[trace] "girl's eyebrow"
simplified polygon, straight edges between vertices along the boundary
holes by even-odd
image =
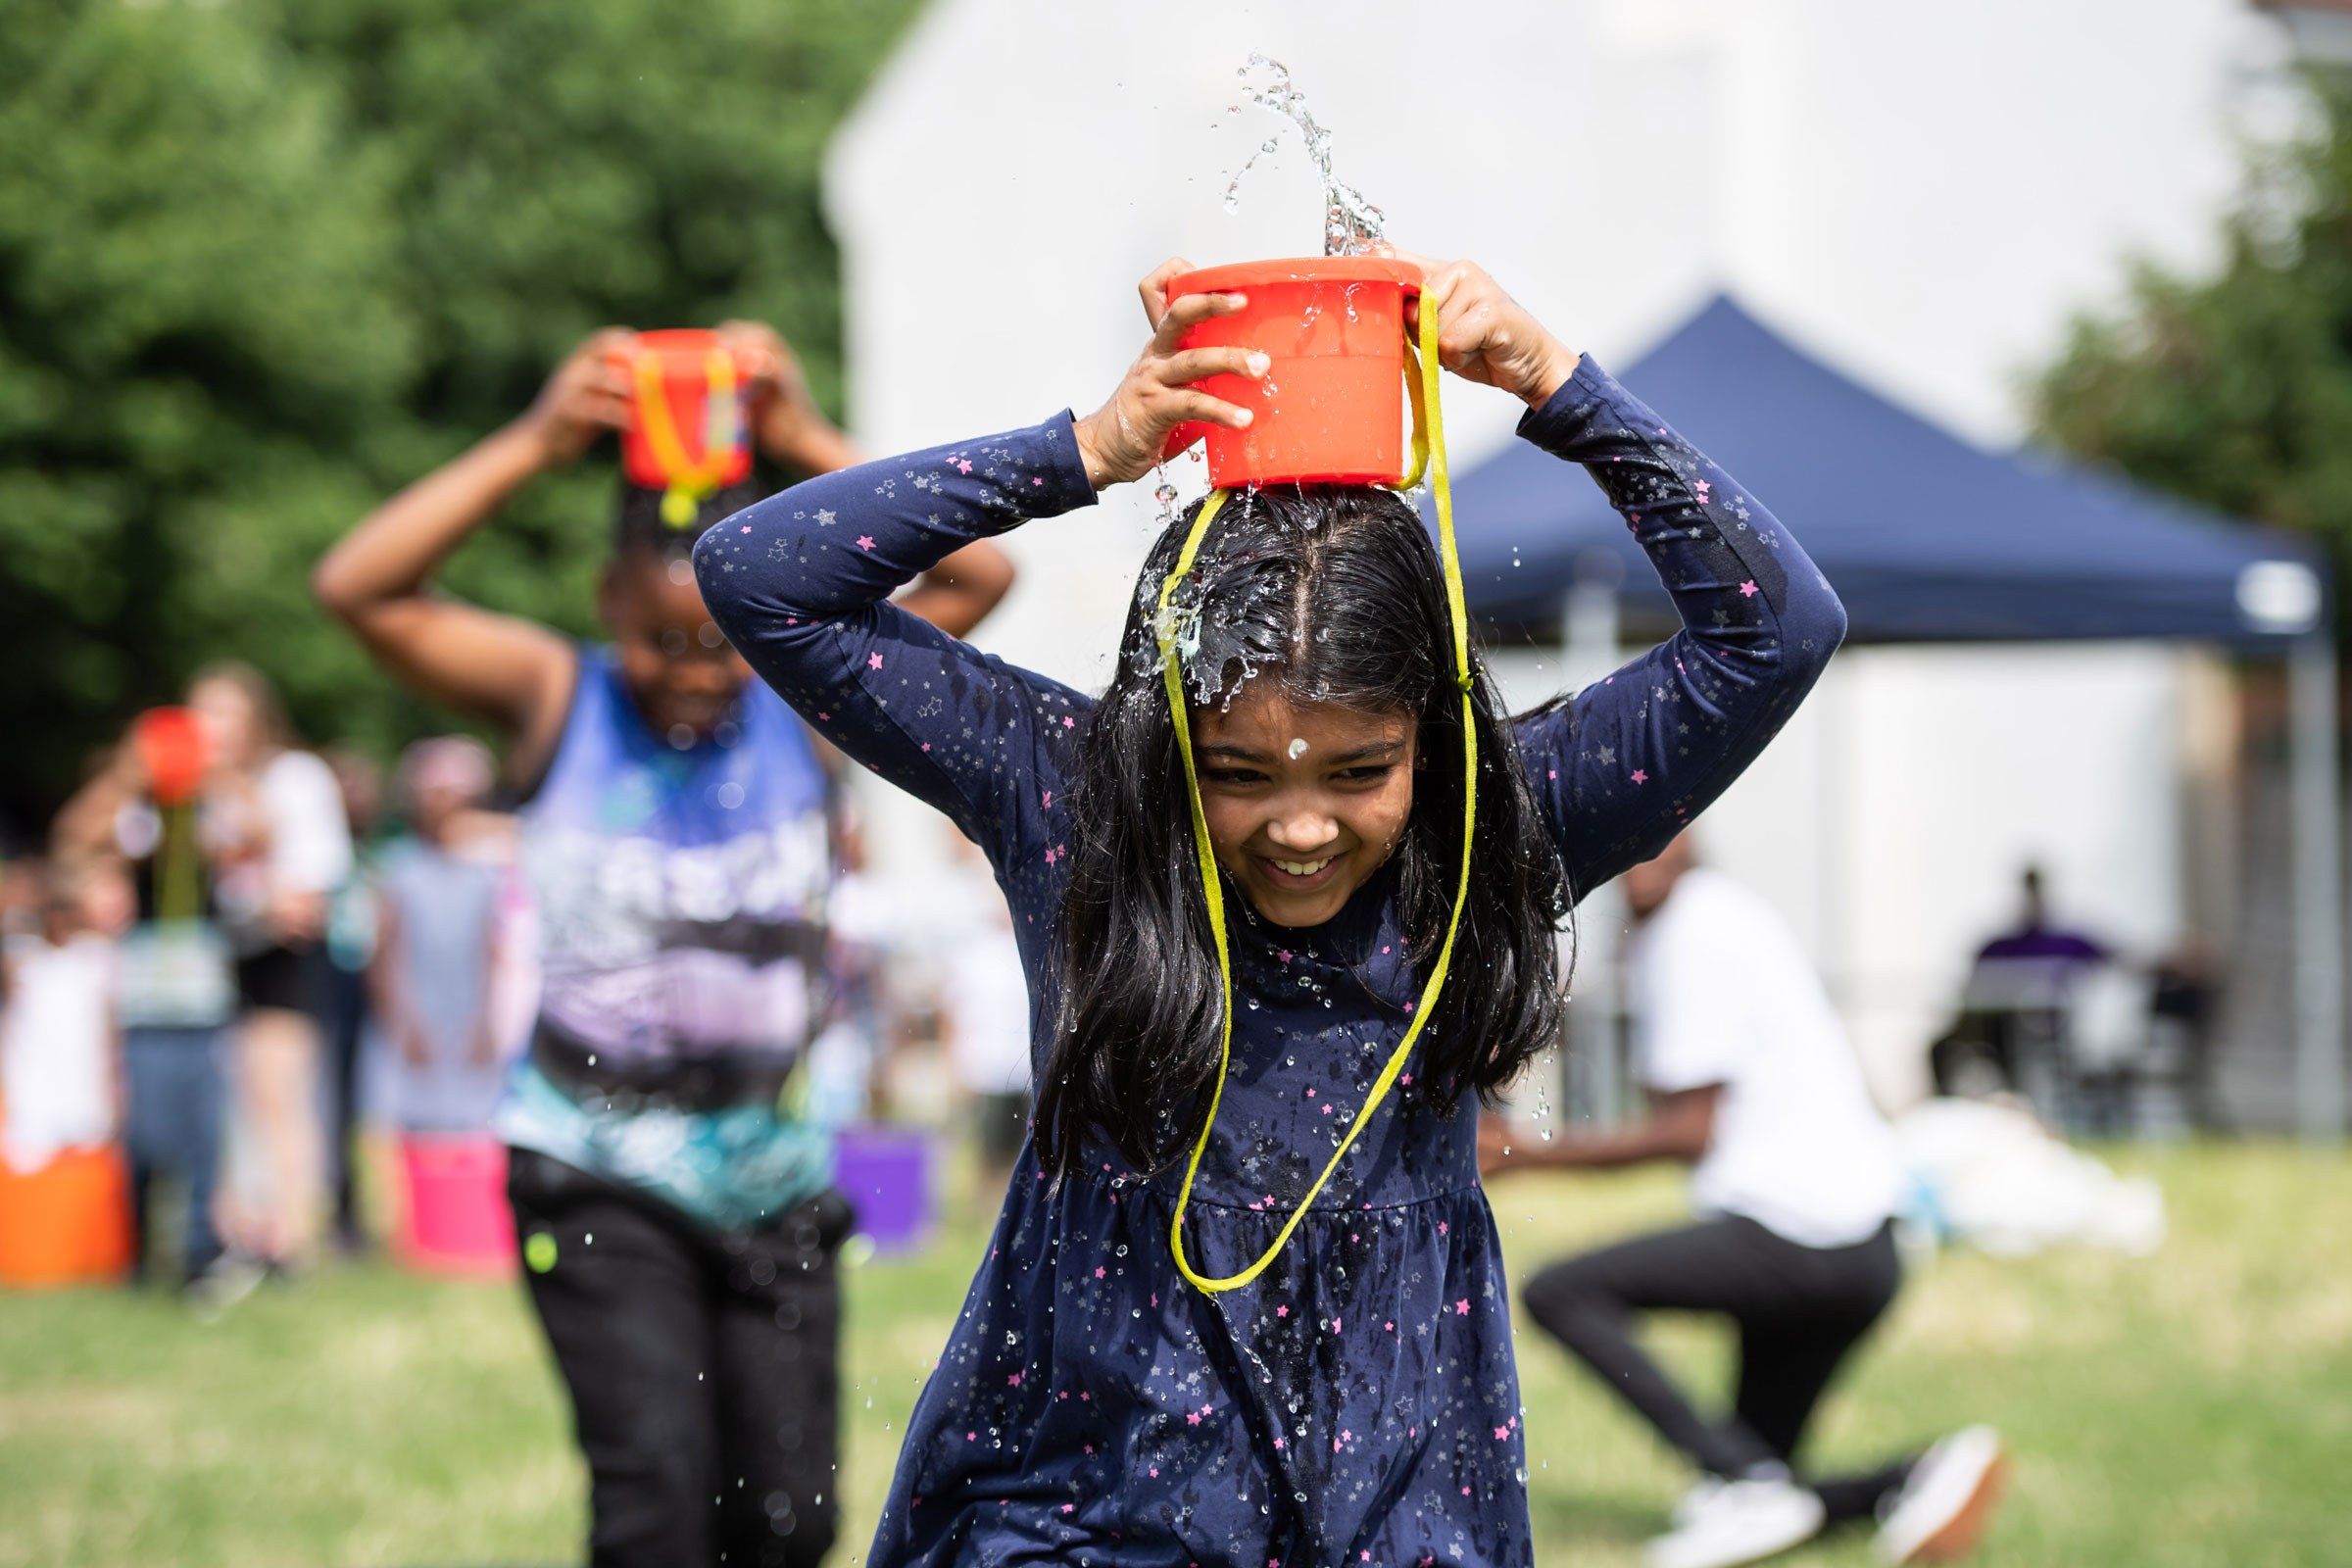
[[[1400,753],[1405,742],[1398,739],[1376,742],[1342,753],[1325,756],[1317,760],[1325,766],[1339,766],[1375,760]],[[1251,763],[1262,763],[1268,760],[1268,755],[1236,743],[1213,743],[1198,747],[1198,754],[1203,757]]]

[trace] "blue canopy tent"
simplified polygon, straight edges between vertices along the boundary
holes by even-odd
[[[1845,602],[1853,642],[1939,642],[2147,638],[2197,640],[2286,657],[2294,683],[2298,1093],[2307,1132],[2333,1139],[2344,1123],[2334,670],[2320,557],[2303,541],[2228,523],[2152,493],[2036,453],[1987,454],[1916,416],[1791,346],[1729,299],[1719,297],[1618,377],[1781,514],[1799,522],[1805,547]],[[1621,614],[1646,629],[1668,623],[1671,612],[1622,519],[1584,475],[1518,442],[1454,483],[1463,575],[1473,612],[1491,623],[1550,627],[1566,616],[1571,640],[1590,639],[1592,622]]]

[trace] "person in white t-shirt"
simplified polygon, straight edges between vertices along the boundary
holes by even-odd
[[[1590,1366],[1703,1473],[1667,1533],[1648,1544],[1649,1568],[1727,1568],[1784,1551],[1838,1522],[1878,1520],[1880,1557],[1891,1563],[1952,1560],[1973,1547],[1997,1494],[2003,1462],[1997,1437],[1977,1426],[1867,1474],[1798,1479],[1794,1458],[1815,1406],[1836,1372],[1894,1298],[1901,1277],[1891,1223],[1907,1183],[1890,1131],[1873,1104],[1836,1013],[1789,929],[1763,900],[1722,874],[1696,865],[1690,834],[1625,875],[1622,886],[1637,928],[1628,953],[1629,1000],[1636,1023],[1636,1074],[1650,1099],[1651,1115],[1632,1127],[1529,1144],[1491,1119],[1481,1130],[1485,1174],[1539,1168],[1598,1168],[1668,1158],[1690,1163],[1697,1224],[1629,1241],[1544,1269],[1521,1292],[1530,1317]],[[1634,1313],[1663,1309],[1723,1313],[1740,1327],[1740,1372],[1734,1411],[1706,1421],[1632,1337]]]

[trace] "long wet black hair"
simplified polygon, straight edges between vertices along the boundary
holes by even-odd
[[[1058,1174],[1076,1173],[1088,1133],[1102,1136],[1138,1171],[1163,1170],[1195,1140],[1218,1065],[1222,992],[1153,624],[1160,588],[1192,527],[1197,507],[1162,533],[1140,575],[1113,679],[1084,728],[1072,805],[1071,867],[1056,938],[1059,1005],[1035,1117],[1042,1156]],[[1194,705],[1230,702],[1248,679],[1272,679],[1289,699],[1415,715],[1418,731],[1412,808],[1382,878],[1390,878],[1414,970],[1425,975],[1443,942],[1458,880],[1464,788],[1462,719],[1440,560],[1414,510],[1389,490],[1356,486],[1286,487],[1236,493],[1220,511],[1174,603],[1180,669]],[[1446,1113],[1466,1094],[1495,1092],[1558,1037],[1562,1004],[1555,933],[1569,911],[1564,868],[1529,790],[1511,729],[1474,646],[1472,703],[1480,765],[1472,874],[1449,974],[1424,1034],[1415,1081]],[[1228,910],[1246,906],[1229,882]]]

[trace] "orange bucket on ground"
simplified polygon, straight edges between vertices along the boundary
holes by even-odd
[[[507,1150],[498,1139],[487,1133],[411,1133],[400,1136],[400,1161],[405,1199],[399,1250],[404,1262],[425,1273],[501,1278],[515,1272],[517,1252],[513,1221],[506,1196]]]
[[[36,1172],[19,1172],[0,1158],[0,1288],[39,1288],[119,1282],[130,1269],[134,1245],[127,1170],[120,1149],[108,1146],[64,1150]]]
[[[1183,274],[1170,283],[1170,300],[1185,294],[1240,292],[1249,298],[1246,310],[1199,323],[1186,334],[1184,348],[1242,346],[1267,354],[1271,365],[1263,380],[1220,373],[1198,383],[1203,391],[1253,413],[1253,422],[1242,431],[1194,422],[1179,427],[1168,446],[1171,454],[1205,436],[1209,482],[1217,488],[1280,482],[1396,483],[1407,474],[1405,298],[1421,290],[1420,268],[1393,258],[1359,256],[1274,260],[1233,264]]]
[[[715,332],[705,329],[666,329],[639,333],[624,359],[633,389],[633,417],[621,440],[623,472],[631,484],[665,491],[664,517],[677,527],[691,522],[701,500],[749,476],[753,466],[743,369]]]

